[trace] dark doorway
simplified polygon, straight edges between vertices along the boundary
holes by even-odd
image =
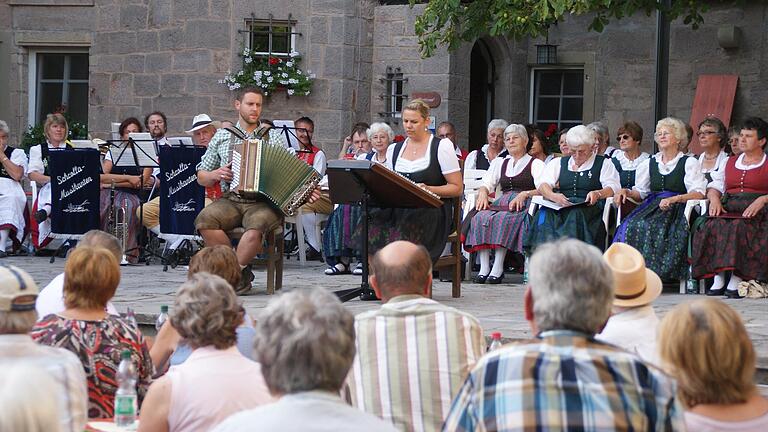
[[[486,142],[486,131],[487,125],[494,116],[495,66],[488,45],[482,40],[478,40],[473,47],[471,54],[470,79],[469,124],[468,138],[469,142],[468,150],[470,151],[481,148]]]

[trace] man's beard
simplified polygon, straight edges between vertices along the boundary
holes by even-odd
[[[150,133],[153,139],[154,138],[161,138],[165,135],[165,131],[163,129],[156,127],[151,130]]]

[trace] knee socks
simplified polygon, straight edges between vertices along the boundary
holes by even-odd
[[[504,263],[507,250],[508,249],[501,247],[495,249],[494,263],[489,276],[499,277],[503,275],[504,269]]]
[[[480,263],[480,269],[478,274],[484,276],[488,276],[490,272],[490,249],[483,249],[477,252]]]

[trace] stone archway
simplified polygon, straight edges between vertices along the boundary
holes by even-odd
[[[486,127],[489,121],[494,118],[496,91],[495,85],[496,79],[496,66],[489,45],[482,39],[478,39],[472,48],[470,62],[470,73],[468,147],[469,152],[479,148],[486,142]]]

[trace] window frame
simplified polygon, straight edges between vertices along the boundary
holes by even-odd
[[[586,67],[581,65],[554,65],[550,66],[532,66],[530,70],[529,89],[529,124],[537,125],[537,106],[536,79],[537,73],[544,71],[554,71],[558,72],[575,71],[581,71],[583,81],[587,75]],[[563,94],[563,84],[561,79],[561,84],[560,93],[558,97],[560,101],[559,107],[558,120],[543,120],[543,121],[556,124],[558,126],[558,130],[562,130],[561,123],[581,123],[585,122],[585,104],[587,89],[586,81],[582,83],[582,91],[581,95],[582,105],[582,113],[580,121],[572,121],[570,118],[565,121],[561,118],[562,114],[562,100],[565,98],[576,98],[575,96]]]
[[[297,21],[289,18],[288,20],[275,20],[271,18],[263,19],[253,17],[245,19],[247,39],[247,46],[253,57],[259,58],[278,57],[289,57],[291,52],[296,52],[296,36],[300,34],[296,31]],[[273,43],[273,27],[280,27],[287,26],[290,33],[289,42],[289,51],[285,53],[272,51]],[[268,29],[268,47],[269,51],[265,52],[261,51],[252,51],[253,47],[253,43],[252,38],[254,34],[253,29],[254,26],[266,26]]]
[[[38,117],[38,107],[41,83],[62,83],[62,94],[65,95],[70,90],[66,84],[73,83],[90,85],[89,79],[85,80],[70,80],[66,74],[72,69],[67,67],[71,64],[69,56],[65,57],[64,76],[61,80],[50,79],[38,80],[39,69],[39,55],[51,54],[80,55],[84,54],[88,56],[88,65],[90,71],[90,62],[89,49],[82,47],[60,47],[55,48],[50,48],[30,49],[28,53],[28,92],[27,101],[28,105],[27,120],[28,126],[35,126],[44,119]],[[90,102],[86,108],[87,114],[90,110]],[[61,102],[68,104],[68,99]]]

